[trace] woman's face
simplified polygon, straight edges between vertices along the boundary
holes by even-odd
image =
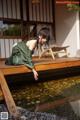
[[[42,44],[46,43],[47,40],[45,40],[47,39],[42,37],[42,36],[39,36],[39,43]]]

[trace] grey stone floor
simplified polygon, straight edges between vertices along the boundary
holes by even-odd
[[[8,120],[66,120],[68,119],[57,116],[54,114],[43,112],[32,112],[22,108],[18,107],[18,110],[21,115],[21,116],[18,117],[20,118],[13,118],[12,116],[8,115]],[[0,113],[3,112],[7,112],[7,110],[5,106],[6,105],[1,104],[0,107]],[[1,119],[1,113],[0,116],[0,120],[5,120],[5,118],[3,119]]]
[[[13,117],[9,115],[8,118],[9,116],[8,120],[80,120],[80,118],[77,116],[76,115],[72,109],[71,108],[69,104],[70,103],[67,103],[63,105],[59,107],[58,107],[51,112],[52,111],[48,111],[51,113],[45,112],[33,112],[26,109],[24,109],[20,107],[18,107],[18,110],[20,114],[19,118],[13,118]],[[0,104],[0,113],[2,112],[7,112],[7,110],[4,104]],[[1,113],[0,116],[0,120],[1,120],[1,115]],[[2,119],[2,120],[6,120],[4,119]]]

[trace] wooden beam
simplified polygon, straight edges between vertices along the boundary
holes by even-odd
[[[38,63],[35,64],[35,67],[37,71],[39,71],[52,70],[65,68],[74,67],[80,66],[80,59],[76,58],[72,59],[74,58],[68,58],[70,59],[66,58],[64,59],[52,60],[50,59],[47,61],[43,59],[43,61],[42,59],[40,63],[39,60],[39,59],[35,61],[37,62],[38,61]],[[27,73],[32,72],[30,69],[23,65],[15,66],[5,66],[7,65],[1,67],[0,65],[0,68],[4,75],[9,75],[16,74]]]
[[[13,117],[18,117],[19,114],[16,107],[15,103],[13,99],[10,91],[6,82],[4,75],[9,75],[16,74],[25,73],[32,72],[30,69],[23,65],[15,66],[8,66],[4,65],[2,68],[0,64],[0,83],[3,95],[9,111],[11,115],[15,116]],[[47,61],[41,62],[38,61],[40,60],[36,58],[36,62],[37,60],[39,63],[38,62],[35,66],[37,71],[53,70],[56,69],[68,68],[73,67],[80,67],[80,59],[78,58],[73,58],[75,59],[71,58],[69,58],[56,60],[52,60],[52,61],[49,60],[46,62]]]
[[[3,95],[4,98],[9,112],[12,116],[17,118],[19,115],[17,108],[12,96],[7,84],[3,74],[1,70],[0,71],[0,84]]]
[[[80,2],[79,1],[79,0],[72,1],[68,0],[56,0],[56,4],[78,4],[78,6]]]

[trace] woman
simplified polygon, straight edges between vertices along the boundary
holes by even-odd
[[[34,50],[38,45],[38,44],[43,45],[43,44],[48,42],[49,38],[49,29],[44,27],[45,28],[43,28],[39,31],[37,39],[33,39],[26,41],[24,38],[24,40],[13,45],[12,53],[10,57],[6,60],[6,64],[9,65],[21,65],[21,64],[25,65],[31,69],[32,69],[32,71],[34,75],[35,80],[38,80],[38,74],[36,70],[32,61],[32,53]]]

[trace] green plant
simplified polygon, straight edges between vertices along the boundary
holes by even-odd
[[[79,4],[69,4],[71,3],[67,4],[67,5],[68,10],[72,11],[70,10],[79,11],[80,11],[80,7]]]

